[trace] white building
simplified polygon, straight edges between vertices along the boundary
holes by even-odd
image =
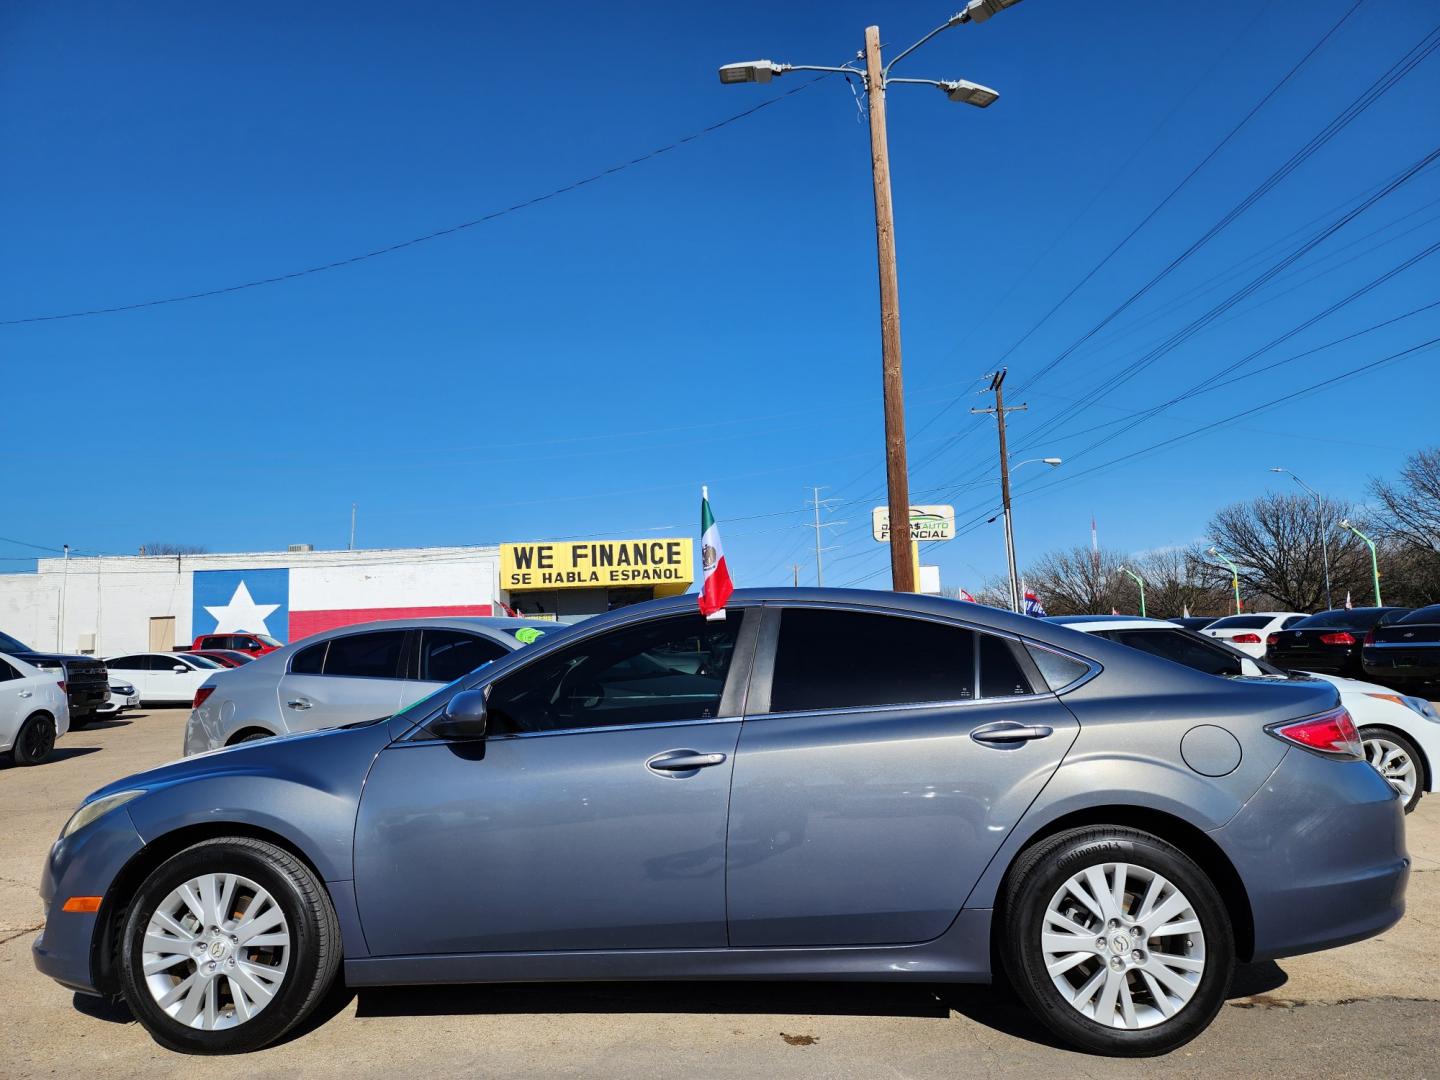
[[[498,546],[344,551],[308,551],[190,555],[48,558],[38,560],[36,574],[0,574],[0,629],[34,648],[107,655],[188,645],[198,633],[245,631],[267,633],[284,643],[330,627],[384,618],[498,613]]]

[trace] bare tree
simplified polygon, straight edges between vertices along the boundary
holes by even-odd
[[[1228,611],[1231,603],[1228,584],[1222,588],[1217,585],[1214,575],[1207,570],[1197,548],[1173,547],[1155,550],[1136,557],[1136,564],[1129,567],[1144,579],[1146,584],[1147,614],[1162,618],[1179,617],[1187,611],[1193,615],[1219,615]]]
[[[1138,609],[1138,589],[1128,577],[1118,574],[1118,568],[1126,558],[1117,552],[1102,549],[1097,555],[1089,546],[1082,546],[1046,553],[1025,569],[1023,576],[1027,586],[1036,592],[1049,614],[1062,615],[1108,613],[1124,604],[1125,610],[1133,611]]]
[[[1269,494],[1245,503],[1234,503],[1219,510],[1212,519],[1207,532],[1216,548],[1238,565],[1242,596],[1249,594],[1251,607],[1272,606],[1295,611],[1314,611],[1324,606],[1325,598],[1322,543],[1328,544],[1332,588],[1337,604],[1345,589],[1356,589],[1369,579],[1369,550],[1353,534],[1338,528],[1338,521],[1354,514],[1350,504],[1327,500],[1321,505],[1298,494]],[[1213,565],[1208,570],[1208,582],[1229,584],[1229,572]]]
[[[1396,482],[1372,480],[1369,487],[1379,506],[1377,529],[1383,550],[1380,556],[1387,585],[1385,590],[1387,601],[1415,604],[1434,603],[1440,595],[1440,447],[1415,452],[1407,458]]]
[[[208,549],[200,545],[166,542],[153,542],[141,545],[140,554],[145,555],[166,556],[208,554]]]

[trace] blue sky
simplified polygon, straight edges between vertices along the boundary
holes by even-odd
[[[814,581],[813,534],[803,528],[808,485],[828,485],[828,584],[884,582],[885,551],[868,536],[880,484],[879,337],[867,135],[850,88],[834,78],[642,164],[468,230],[349,267],[209,299],[94,317],[0,326],[6,458],[18,468],[0,534],[38,545],[126,553],[153,539],[248,551],[298,542],[343,548],[354,501],[361,547],[698,532],[698,485],[707,481],[738,582]],[[1119,385],[1116,373],[1232,294],[1318,228],[1434,149],[1440,58],[1428,59],[1134,306],[1028,386],[1033,377],[1236,204],[1434,26],[1435,8],[1421,0],[1369,0],[1175,199],[1047,322],[1013,347],[1207,153],[1348,8],[1352,0],[1099,5],[1029,0],[995,20],[942,33],[897,74],[978,80],[1003,94],[988,111],[954,105],[927,87],[892,88],[890,116],[914,500],[954,502],[962,521],[985,517],[996,498],[994,428],[967,412],[1000,357],[1010,366],[1015,458],[1079,454],[1054,473],[1034,464],[1016,473],[1020,559],[1087,540],[1092,512],[1105,544],[1137,550],[1194,540],[1217,505],[1283,485],[1267,468],[1286,464],[1331,495],[1356,499],[1414,449],[1434,443],[1440,352],[1422,353],[1208,434],[1089,473],[1086,469],[1440,335],[1440,307],[1172,407],[1084,454],[1105,427],[1185,391],[1440,239],[1440,167],[1421,173],[1200,332]],[[305,269],[476,218],[627,161],[801,84],[799,73],[763,86],[721,87],[714,68],[744,58],[833,65],[851,56],[876,17],[893,52],[951,14],[931,3],[520,5],[114,5],[19,1],[2,8],[0,321],[152,300]],[[1439,253],[1239,369],[1241,375],[1437,300]],[[930,553],[948,584],[974,585],[1004,568],[999,525],[982,525]],[[23,569],[33,549],[0,542],[0,568]]]

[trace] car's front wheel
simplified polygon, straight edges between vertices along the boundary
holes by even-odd
[[[1027,852],[1011,872],[1005,895],[1002,952],[1010,979],[1020,996],[1043,1023],[1064,1040],[1093,1052],[1122,1056],[1143,1056],[1169,1052],[1194,1038],[1210,1024],[1223,1003],[1233,972],[1235,947],[1230,917],[1218,892],[1205,873],[1180,850],[1153,835],[1123,827],[1097,826],[1060,833]]]
[[[335,977],[342,951],[337,921],[327,894],[314,873],[285,849],[252,838],[232,837],[203,841],[176,854],[151,873],[131,900],[123,931],[120,967],[123,993],[133,1013],[162,1046],[182,1052],[208,1054],[247,1052],[265,1047],[301,1021],[314,1009]]]
[[[1403,802],[1405,813],[1410,813],[1420,801],[1423,791],[1421,758],[1419,752],[1412,742],[1398,732],[1379,727],[1364,727],[1359,732],[1367,760],[1396,791]]]

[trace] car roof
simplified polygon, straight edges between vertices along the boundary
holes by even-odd
[[[1114,629],[1163,629],[1170,630],[1185,629],[1170,621],[1137,616],[1080,615],[1082,616],[1052,616],[1046,620],[1057,624],[1090,633]]]

